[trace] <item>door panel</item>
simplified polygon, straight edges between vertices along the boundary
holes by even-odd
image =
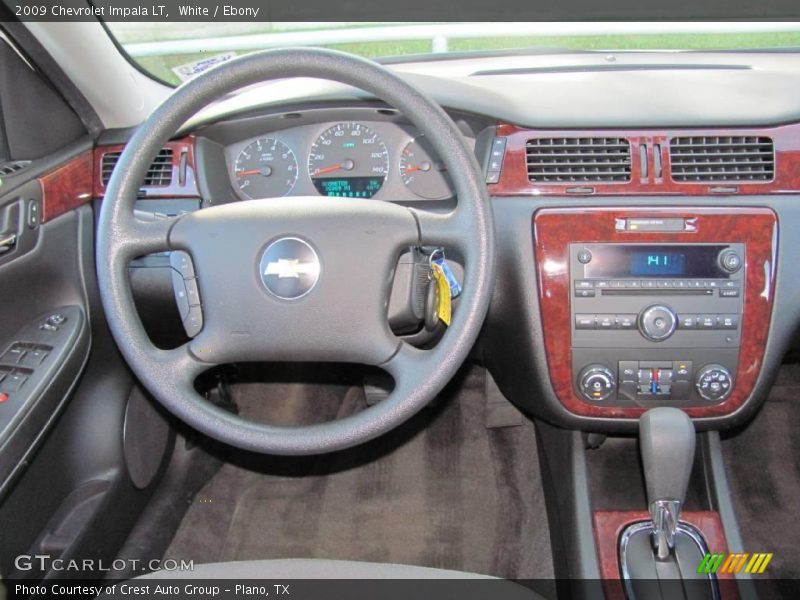
[[[0,255],[0,498],[25,458],[42,438],[48,426],[52,425],[70,390],[78,380],[88,357],[90,342],[86,289],[84,278],[86,267],[82,261],[80,213],[70,212],[43,224],[31,217],[31,206],[43,207],[42,188],[38,180],[31,180],[0,199],[0,212],[3,229],[0,238],[16,237],[12,247]]]

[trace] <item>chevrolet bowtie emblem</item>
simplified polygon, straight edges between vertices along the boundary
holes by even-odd
[[[281,259],[268,263],[264,272],[264,276],[277,275],[279,279],[288,278],[298,278],[302,275],[318,275],[319,271],[319,262],[301,262],[297,259]]]
[[[296,300],[308,294],[316,285],[321,275],[322,267],[319,257],[314,249],[307,241],[294,237],[283,237],[271,243],[260,256],[258,274],[264,287],[275,297],[285,300]]]

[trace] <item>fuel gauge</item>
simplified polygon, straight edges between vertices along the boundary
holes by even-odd
[[[399,169],[403,182],[413,193],[422,198],[433,200],[439,200],[452,197],[454,193],[451,179],[443,162],[437,158],[435,152],[425,137],[420,135],[407,144],[402,152],[399,165]]]

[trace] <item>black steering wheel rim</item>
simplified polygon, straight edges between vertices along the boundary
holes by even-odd
[[[136,131],[122,154],[108,184],[100,212],[96,257],[100,294],[112,334],[132,370],[157,400],[184,422],[215,439],[246,450],[270,454],[301,455],[335,451],[368,441],[400,425],[432,400],[457,371],[477,339],[489,306],[494,278],[494,229],[489,197],[474,155],[450,117],[432,100],[380,65],[345,53],[312,49],[281,49],[247,55],[210,70],[177,89]],[[215,359],[230,355],[218,342],[235,339],[222,335],[231,328],[211,327],[207,339],[172,350],[160,350],[151,343],[135,310],[128,274],[129,260],[147,253],[175,248],[204,253],[191,237],[217,235],[207,227],[217,217],[242,227],[254,218],[274,226],[282,219],[320,233],[319,223],[348,224],[353,235],[364,235],[367,221],[378,224],[377,237],[389,237],[385,251],[388,258],[395,247],[407,243],[456,247],[465,262],[463,293],[449,329],[434,349],[422,351],[397,340],[393,350],[383,335],[388,325],[373,330],[381,342],[343,353],[346,361],[359,362],[362,357],[388,371],[395,378],[395,388],[385,401],[341,420],[305,426],[281,427],[246,421],[209,403],[193,389],[197,374],[217,364],[202,350],[216,348]],[[402,112],[429,140],[450,171],[458,199],[457,209],[446,215],[427,213],[387,203],[364,200],[337,209],[313,199],[252,201],[237,207],[204,209],[202,218],[190,215],[175,220],[146,223],[135,218],[133,209],[139,187],[152,158],[183,124],[205,106],[241,88],[264,81],[291,77],[309,77],[336,81],[365,90]],[[312,346],[298,346],[291,360],[334,360],[335,339]],[[385,285],[371,304],[373,314],[385,301]],[[207,287],[212,311],[222,302],[213,303],[213,289]],[[301,309],[272,305],[278,312]],[[346,323],[338,331],[348,338]],[[266,358],[275,358],[278,353],[267,353]],[[347,247],[345,236],[339,242]]]

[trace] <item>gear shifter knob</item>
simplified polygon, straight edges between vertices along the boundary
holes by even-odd
[[[658,407],[650,410],[643,414],[639,422],[640,448],[644,471],[648,503],[653,520],[656,557],[663,560],[668,557],[673,545],[674,536],[681,508],[684,501],[695,453],[695,430],[691,419],[681,410],[668,407]]]

